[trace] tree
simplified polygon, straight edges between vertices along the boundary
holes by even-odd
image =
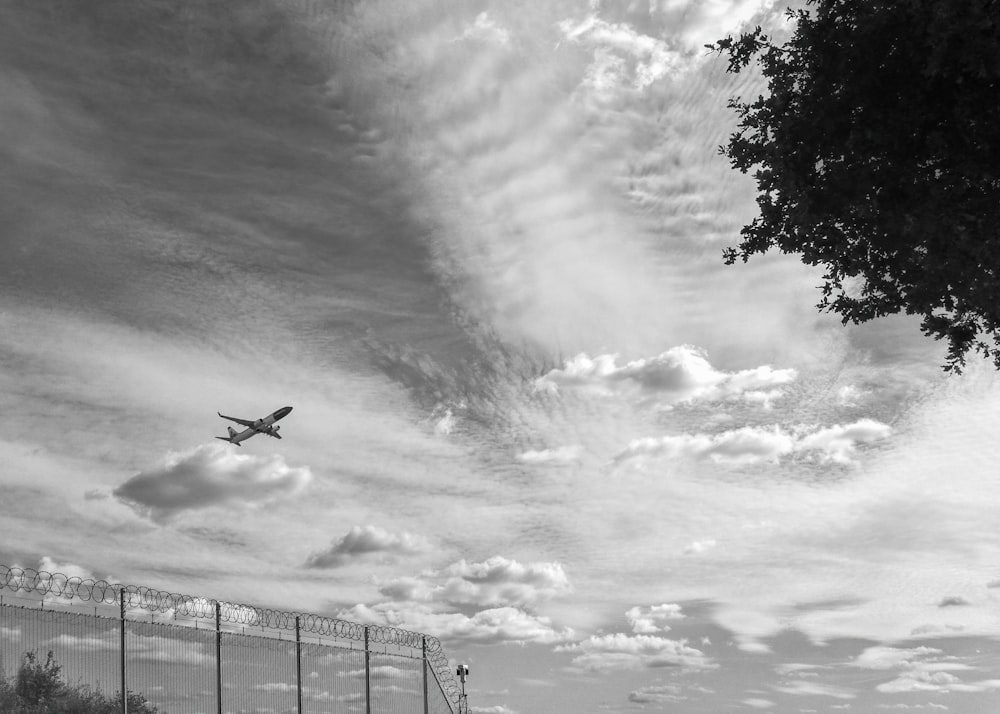
[[[752,102],[729,100],[739,117],[738,129],[720,150],[744,174],[754,169],[759,215],[741,230],[741,243],[723,251],[728,265],[775,248],[799,255],[804,263],[825,267],[819,309],[839,314],[844,322],[860,323],[899,312],[920,316],[923,333],[948,342],[946,371],[961,371],[970,349],[1000,365],[1000,0],[807,0],[808,8],[786,12],[796,25],[791,39],[781,46],[773,44],[760,28],[705,46],[729,57],[728,71],[739,74],[756,58],[770,92]]]

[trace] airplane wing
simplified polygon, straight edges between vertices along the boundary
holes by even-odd
[[[229,420],[247,427],[254,427],[255,422],[227,416],[217,412],[220,417]]]
[[[258,433],[262,433],[275,438],[280,439],[282,438],[278,432],[280,427],[274,426],[267,426],[255,429]]]

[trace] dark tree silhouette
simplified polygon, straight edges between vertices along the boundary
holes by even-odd
[[[729,100],[739,117],[738,129],[720,151],[744,174],[753,169],[758,188],[759,215],[741,230],[741,243],[723,252],[727,264],[776,248],[826,269],[819,309],[838,313],[846,325],[901,312],[922,317],[921,331],[949,343],[946,370],[960,371],[970,350],[992,359],[1000,369],[1000,0],[807,0],[807,9],[786,12],[796,25],[791,39],[777,47],[760,29],[705,46],[729,57],[729,72],[740,73],[756,59],[770,89],[754,101]]]
[[[49,651],[44,662],[40,661],[34,651],[25,652],[13,684],[0,676],[0,713],[5,714],[121,714],[121,691],[110,697],[85,685],[70,686],[63,681],[61,675],[62,667],[55,660],[53,652]],[[143,695],[128,691],[128,709],[129,714],[161,714],[156,706],[149,703]]]

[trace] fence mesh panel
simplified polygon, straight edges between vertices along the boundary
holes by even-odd
[[[333,712],[364,710],[365,702],[365,689],[364,670],[365,654],[363,650],[338,647],[320,644],[309,643],[302,645],[303,711],[308,714],[323,714]]]
[[[128,688],[145,696],[149,702],[168,714],[202,714],[216,711],[215,633],[205,628],[128,620],[126,624],[126,655]]]

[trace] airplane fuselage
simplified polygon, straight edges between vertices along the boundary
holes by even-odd
[[[279,409],[265,417],[253,421],[239,419],[218,414],[222,417],[240,423],[248,428],[238,432],[229,426],[229,437],[215,437],[236,445],[243,441],[259,433],[265,434],[280,439],[279,430],[275,423],[292,411],[292,407],[288,406]]]

